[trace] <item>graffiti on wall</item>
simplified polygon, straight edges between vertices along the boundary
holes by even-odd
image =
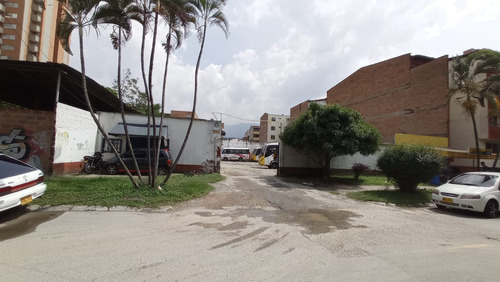
[[[39,168],[41,167],[41,164],[39,156],[43,153],[35,138],[29,136],[21,129],[12,129],[11,133],[5,134],[0,134],[0,153],[7,155],[31,164]]]

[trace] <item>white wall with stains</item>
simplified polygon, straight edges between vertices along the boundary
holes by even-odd
[[[54,148],[54,159],[53,163],[68,163],[81,161],[85,155],[92,155],[95,149],[97,128],[89,112],[58,102],[56,112],[56,128]]]

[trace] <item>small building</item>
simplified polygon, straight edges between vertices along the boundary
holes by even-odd
[[[41,169],[47,174],[66,174],[80,171],[83,157],[104,150],[109,158],[109,148],[104,144],[102,136],[88,110],[81,86],[81,73],[66,65],[53,63],[44,63],[20,61],[0,60],[0,152],[29,163]],[[203,169],[212,169],[218,166],[218,150],[222,145],[222,128],[221,121],[195,119],[191,134],[183,154],[176,168],[176,172],[184,172]],[[120,148],[120,152],[125,152],[127,148],[123,132],[123,122],[118,98],[87,76],[88,93],[93,109],[104,129],[112,138],[112,142]],[[162,130],[156,132],[165,139],[164,145],[169,148],[174,158],[177,156],[186,133],[189,119],[183,118],[163,118]],[[131,108],[125,107],[127,123],[130,127],[132,143],[137,146],[144,146],[147,142],[147,117],[141,115]],[[160,117],[156,123],[160,126]]]

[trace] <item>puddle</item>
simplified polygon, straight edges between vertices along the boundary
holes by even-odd
[[[305,234],[318,234],[332,232],[336,230],[343,230],[351,228],[363,228],[366,226],[353,225],[351,221],[351,217],[359,217],[359,215],[353,212],[342,210],[334,210],[330,211],[321,209],[308,209],[304,210],[283,210],[269,211],[259,210],[247,211],[247,215],[250,216],[262,217],[263,220],[267,222],[288,224],[291,225],[297,225],[303,227]]]
[[[14,209],[9,211],[0,212],[0,242],[6,240],[15,238],[34,232],[39,225],[46,222],[56,218],[63,214],[65,212],[28,212],[23,209]]]

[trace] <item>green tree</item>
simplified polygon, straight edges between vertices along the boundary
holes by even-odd
[[[145,115],[148,115],[149,111],[147,96],[145,92],[140,90],[138,83],[139,83],[139,78],[132,78],[130,69],[127,68],[122,78],[121,87],[122,97],[125,104],[129,107]],[[162,115],[161,104],[155,103],[153,107],[154,112],[154,116],[159,117]],[[118,97],[118,83],[116,78],[113,82],[112,88],[106,88],[111,92]]]
[[[70,39],[72,32],[76,29],[78,32],[78,41],[80,52],[80,59],[82,79],[82,89],[87,106],[92,118],[106,141],[112,149],[123,167],[125,167],[119,153],[110,141],[107,133],[103,128],[94,112],[89,98],[86,79],[84,51],[84,42],[83,38],[84,29],[89,28],[95,21],[95,14],[96,8],[99,4],[101,0],[88,0],[84,1],[80,0],[58,0],[62,5],[64,13],[62,20],[57,26],[56,33],[64,50],[72,56],[72,52],[70,48]],[[126,172],[135,187],[139,186],[127,168]]]
[[[196,110],[198,89],[198,75],[206,38],[208,26],[214,25],[218,27],[223,31],[227,39],[229,24],[222,10],[226,4],[226,0],[189,0],[190,4],[191,4],[197,19],[196,24],[197,35],[200,42],[200,47],[195,70],[193,102],[193,106],[189,125],[183,142],[179,152],[169,173],[165,179],[164,183],[168,180],[173,170],[177,164],[183,152],[188,140],[192,127]]]
[[[444,159],[436,150],[428,146],[412,144],[402,144],[398,145],[393,145],[386,148],[377,161],[377,165],[385,175],[394,182],[401,192],[406,193],[413,193],[417,190],[418,184],[430,181],[434,176],[439,175],[443,167]]]
[[[500,57],[500,53],[492,50],[484,49],[475,52],[467,56],[462,56],[456,57],[453,61],[451,73],[452,77],[449,92],[449,99],[455,98],[466,114],[471,118],[474,135],[477,161],[476,165],[478,170],[480,167],[480,150],[479,141],[476,118],[478,104],[483,107],[488,103],[496,112],[497,106],[495,98],[499,93],[498,81],[500,80],[498,76]]]
[[[381,133],[372,125],[365,122],[360,114],[352,109],[344,108],[337,104],[322,106],[316,103],[312,103],[306,112],[288,125],[280,136],[283,143],[295,149],[308,155],[313,161],[321,166],[323,170],[323,178],[330,178],[330,162],[333,157],[358,153],[366,156],[374,153],[378,150],[381,139]]]

